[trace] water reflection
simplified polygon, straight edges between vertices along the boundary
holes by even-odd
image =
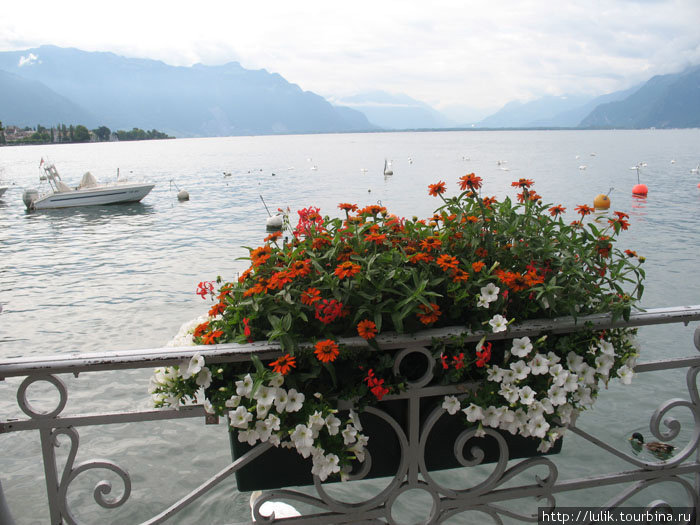
[[[113,218],[133,216],[145,216],[155,214],[156,208],[151,204],[139,202],[132,203],[98,206],[91,206],[41,210],[31,212],[25,209],[25,218],[33,220],[38,220],[45,219],[53,221],[65,221],[77,219],[86,223],[94,223],[98,224],[108,222]]]

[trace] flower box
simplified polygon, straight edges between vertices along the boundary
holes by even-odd
[[[181,330],[176,339],[184,343],[204,345],[266,341],[280,346],[257,352],[251,345],[249,360],[206,362],[198,352],[189,362],[158,370],[150,386],[157,407],[203,400],[208,411],[227,418],[246,446],[268,442],[277,447],[240,470],[240,490],[311,483],[314,474],[322,481],[352,478],[352,469],[369,456],[368,478],[394,475],[402,461],[400,448],[394,430],[366,415],[340,410],[343,400],[356,399],[358,407],[377,406],[390,413],[408,439],[418,439],[436,405],[451,415],[440,417],[425,444],[427,470],[449,469],[464,464],[473,446],[471,439],[457,461],[453,443],[472,424],[477,432],[501,432],[512,458],[559,450],[565,427],[578,412],[592,407],[600,386],[615,378],[629,384],[637,354],[633,329],[594,330],[582,324],[570,333],[539,334],[532,338],[509,336],[510,328],[529,321],[610,313],[613,320],[627,317],[643,293],[644,258],[615,246],[617,235],[629,227],[628,214],[617,211],[603,218],[587,205],[578,205],[574,222],[564,221],[565,206],[544,204],[528,178],[512,182],[517,199],[482,196],[482,178],[469,174],[459,178],[460,193],[447,199],[444,181],[429,185],[429,193],[441,203],[431,218],[397,218],[380,205],[339,204],[346,217],[323,217],[315,206],[300,210],[297,229],[269,234],[261,247],[249,249],[251,265],[234,281],[201,282],[197,294],[215,299],[208,316]],[[395,335],[416,334],[425,329],[446,329],[443,334],[396,352]],[[410,388],[426,388],[420,410],[406,410],[416,392]],[[499,448],[484,444],[482,462],[501,460]],[[234,458],[249,449],[233,437]],[[474,388],[460,396],[450,395],[469,382]],[[424,444],[412,442],[409,447],[413,455]],[[408,413],[418,414],[418,421],[409,421]]]
[[[313,485],[312,464],[311,458],[303,458],[294,450],[277,447],[269,450],[236,472],[237,489],[242,492]],[[401,459],[400,442],[390,424],[373,414],[361,412],[360,417],[365,434],[369,436],[368,450],[371,457],[371,467],[363,480],[394,476],[398,471]],[[463,419],[443,414],[432,428],[426,444],[425,460],[428,471],[462,468],[454,454],[454,444],[460,434],[476,426],[465,425]],[[563,439],[559,439],[548,452],[537,451],[540,442],[539,438],[528,438],[495,429],[504,438],[508,448],[508,459],[514,459],[556,454],[561,451]],[[495,439],[487,437],[475,438],[468,441],[463,452],[465,458],[470,459],[469,451],[475,447],[484,451],[483,465],[499,461],[499,449]],[[387,400],[379,403],[377,407],[395,419],[408,437],[408,400]],[[237,459],[254,447],[237,440],[237,432],[233,429],[229,431],[232,459]],[[442,403],[443,396],[432,396],[421,399],[421,427],[430,411]]]

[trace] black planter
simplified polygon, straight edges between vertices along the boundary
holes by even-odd
[[[236,472],[238,491],[266,490],[292,486],[313,485],[313,477],[311,473],[312,458],[303,459],[294,449],[273,448]],[[364,479],[395,476],[400,463],[400,443],[394,431],[388,423],[374,414],[361,413],[360,418],[363,428],[363,433],[369,437],[368,449],[372,459],[371,468]],[[453,452],[455,440],[466,429],[464,416],[443,414],[434,425],[426,443],[426,468],[431,471],[462,467],[458,462]],[[561,437],[547,453],[537,452],[540,438],[527,438],[497,430],[502,435],[508,446],[510,459],[556,454],[560,452],[562,445]],[[467,460],[471,457],[469,451],[474,447],[482,448],[485,456],[481,464],[497,462],[500,457],[497,442],[491,438],[472,438],[465,446],[464,456]],[[381,401],[377,407],[392,416],[407,433],[407,400]],[[237,432],[232,429],[230,435],[232,457],[235,459],[252,449],[250,445],[238,441]],[[442,403],[444,396],[425,398],[421,399],[421,425],[434,408]]]

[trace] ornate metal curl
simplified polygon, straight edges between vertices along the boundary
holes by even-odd
[[[68,396],[67,389],[63,381],[59,377],[48,374],[43,375],[27,376],[22,382],[17,391],[17,396],[18,404],[21,410],[30,417],[34,419],[45,419],[54,418],[62,412],[66,405]],[[27,398],[27,390],[32,383],[43,381],[50,383],[55,386],[59,394],[59,399],[58,403],[54,409],[48,412],[38,412],[31,404]]]
[[[691,483],[680,477],[674,475],[647,480],[636,483],[613,498],[600,508],[600,510],[605,510],[620,506],[638,493],[654,485],[668,482],[680,484],[688,496],[690,503],[689,507],[698,508],[698,503],[699,497]],[[664,507],[671,507],[665,500],[653,500],[647,507],[648,509]]]
[[[426,357],[427,363],[426,369],[424,373],[419,379],[412,381],[407,381],[408,388],[420,388],[426,386],[433,380],[435,361],[429,349],[425,347],[408,347],[410,348],[405,348],[398,352],[394,359],[393,371],[396,376],[400,376],[400,366],[402,361],[410,354],[420,354]]]
[[[106,500],[105,495],[111,494],[113,484],[105,479],[96,484],[93,493],[94,500],[102,507],[109,509],[116,508],[124,504],[130,496],[131,490],[131,481],[127,472],[110,460],[97,460],[87,461],[74,466],[74,462],[76,457],[79,444],[79,434],[75,428],[58,428],[52,432],[51,436],[55,446],[59,446],[58,435],[65,435],[69,437],[71,445],[58,488],[59,499],[61,508],[61,513],[65,520],[72,525],[77,525],[78,521],[69,508],[67,498],[68,488],[78,475],[86,471],[94,469],[104,469],[112,471],[120,477],[124,485],[124,491],[120,497]]]

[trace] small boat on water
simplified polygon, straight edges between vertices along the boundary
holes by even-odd
[[[137,202],[141,200],[151,191],[155,184],[151,183],[133,183],[118,180],[114,183],[100,184],[89,171],[84,174],[79,186],[72,188],[63,182],[54,164],[50,162],[46,162],[42,159],[40,166],[44,172],[40,180],[47,180],[51,190],[41,195],[37,189],[28,189],[23,192],[23,201],[29,211],[44,209],[64,208],[68,207],[101,205]]]

